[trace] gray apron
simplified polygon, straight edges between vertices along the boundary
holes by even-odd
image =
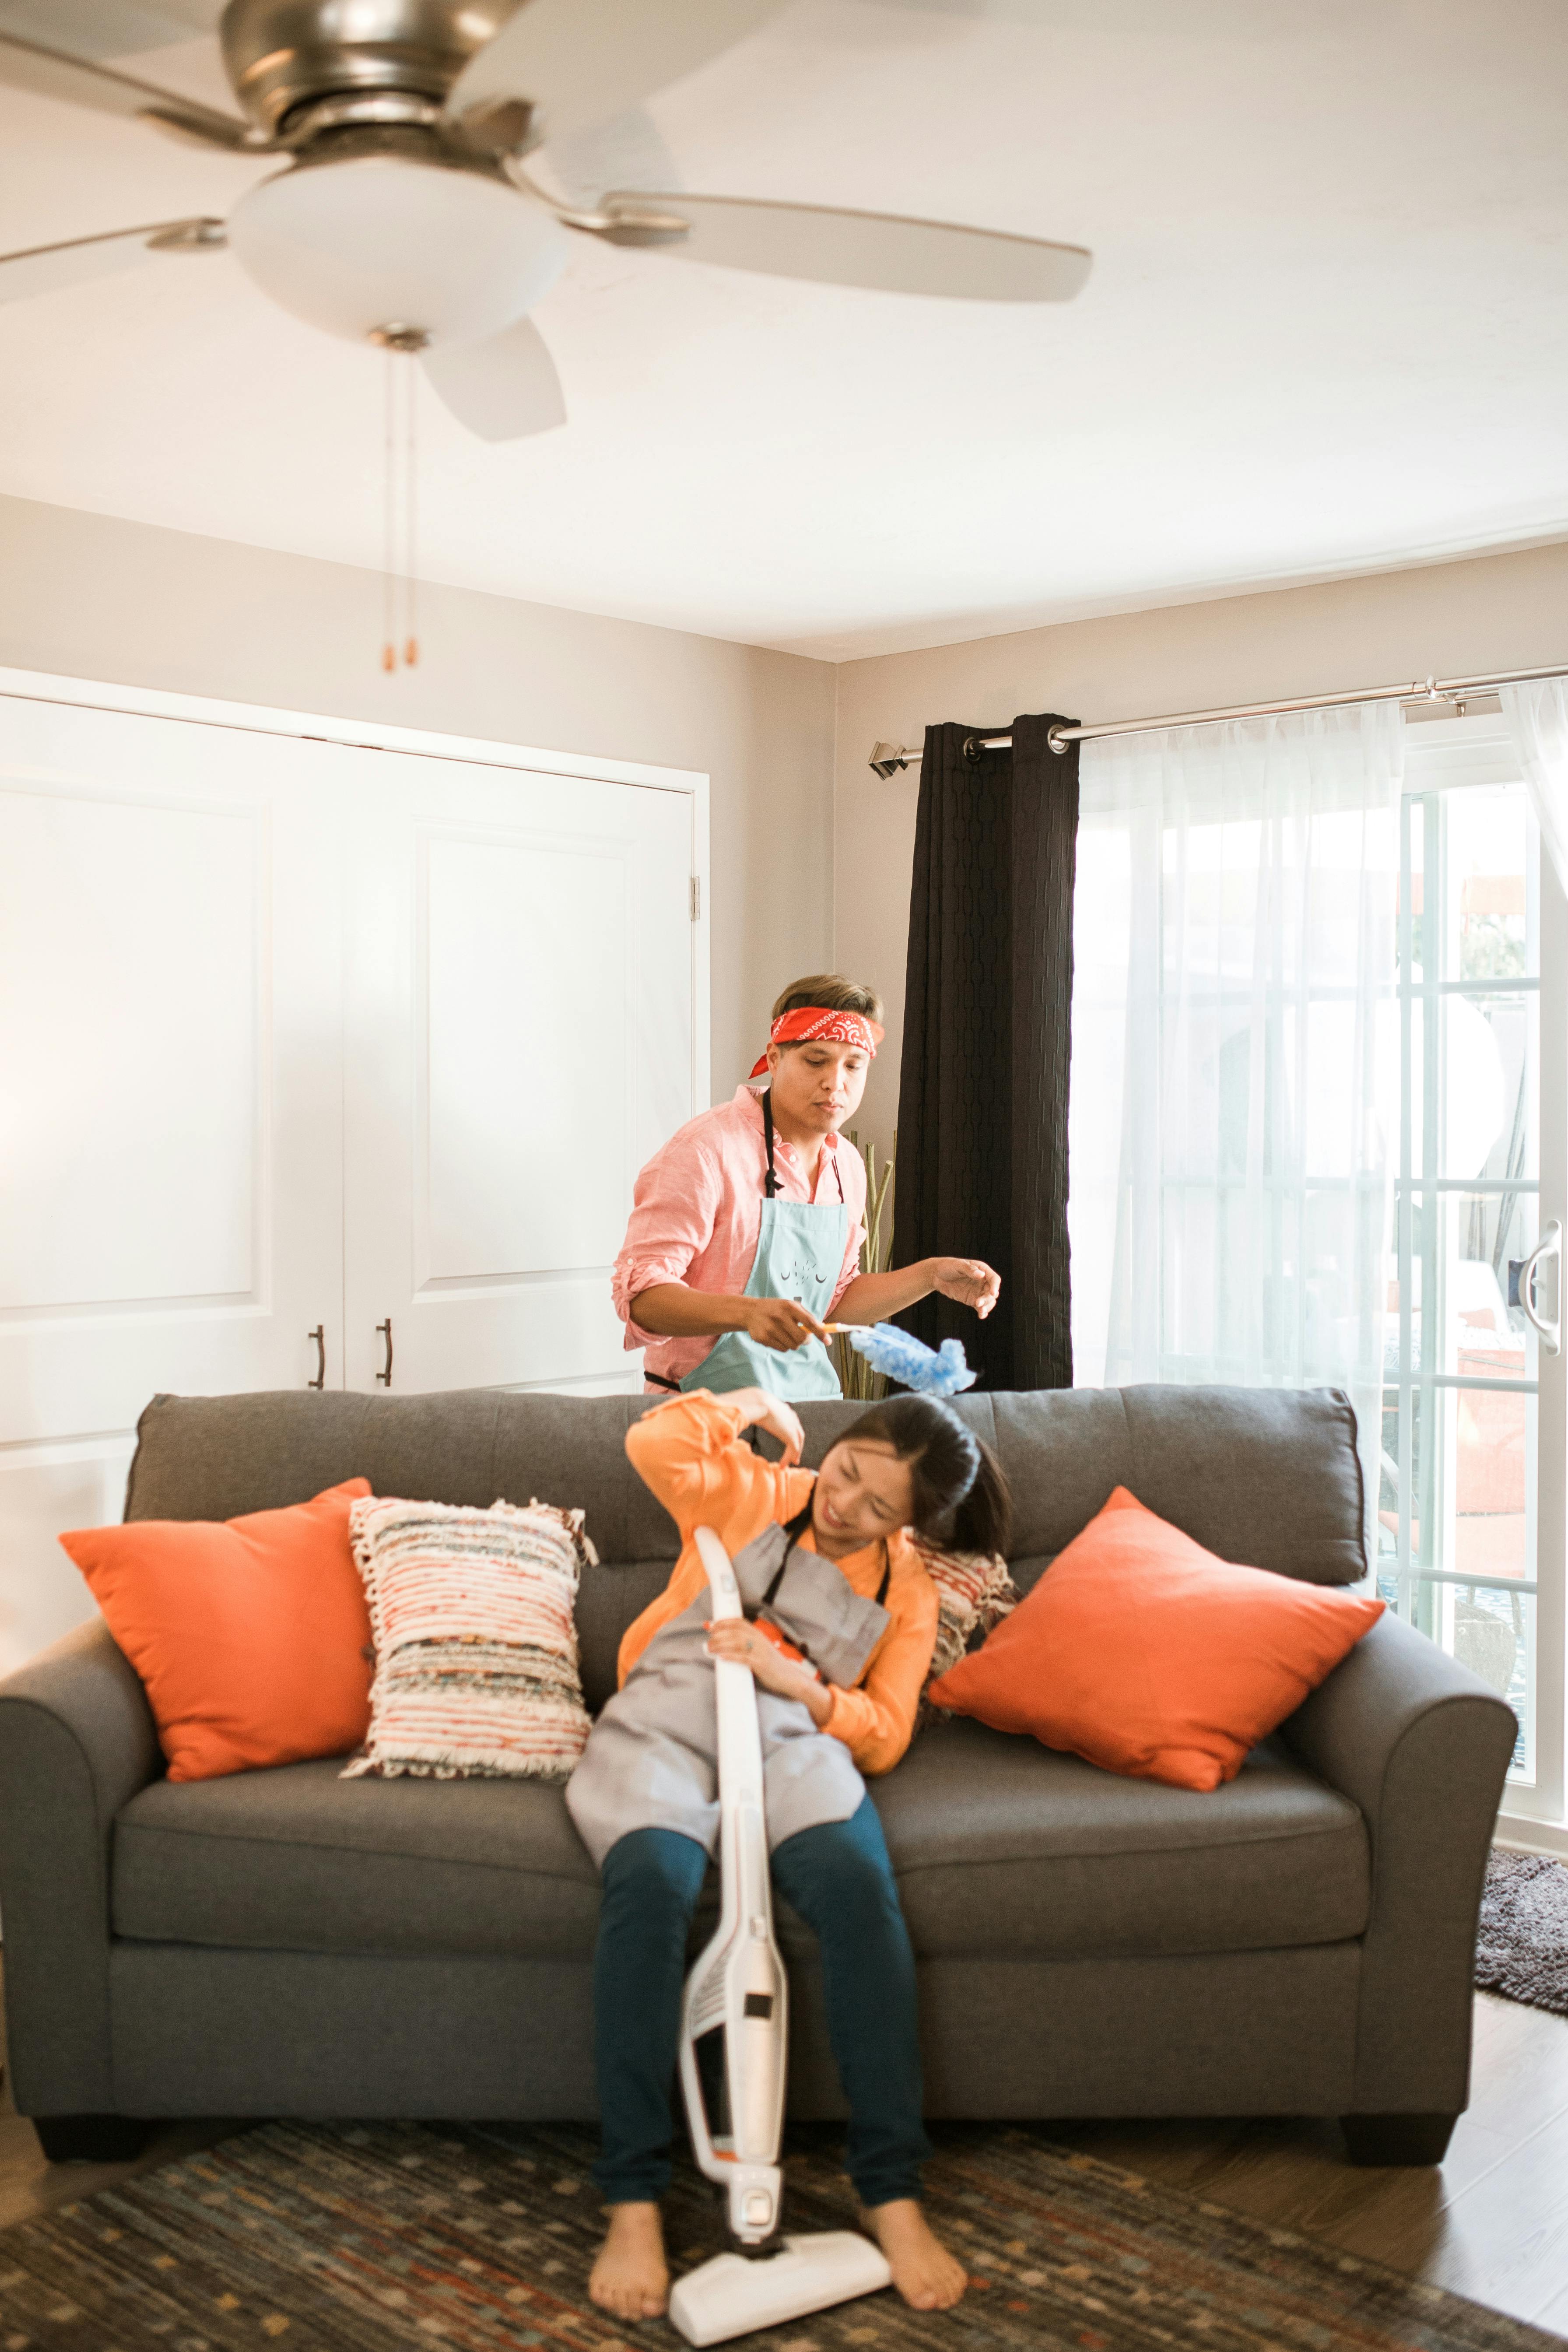
[[[661,1827],[687,1836],[714,1854],[719,1832],[716,1689],[706,1629],[713,1609],[706,1585],[689,1608],[659,1630],[598,1717],[566,1789],[567,1810],[597,1866],[620,1838],[637,1829]],[[784,1527],[773,1524],[741,1552],[733,1564],[748,1617],[764,1615],[816,1664],[826,1680],[852,1687],[891,1620],[880,1602],[857,1594],[833,1563],[797,1548]],[[758,1687],[756,1695],[763,1755],[764,1806],[770,1852],[804,1829],[851,1818],[865,1795],[865,1785],[843,1741],[816,1727],[805,1704]]]

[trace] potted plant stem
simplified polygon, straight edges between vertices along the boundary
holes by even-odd
[[[874,1141],[861,1147],[857,1130],[848,1130],[849,1141],[860,1150],[868,1171],[865,1234],[859,1255],[860,1273],[884,1272],[890,1265],[892,1252],[891,1201],[895,1172],[897,1138],[895,1130],[894,1150],[879,1171],[879,1158]],[[871,1402],[888,1393],[887,1376],[874,1371],[844,1334],[833,1339],[833,1360],[845,1399]]]

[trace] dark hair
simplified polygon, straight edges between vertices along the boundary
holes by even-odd
[[[925,1538],[963,1551],[1006,1554],[1011,1535],[1012,1502],[1006,1476],[994,1452],[976,1437],[949,1403],[934,1398],[913,1393],[893,1396],[874,1404],[840,1434],[834,1444],[873,1443],[889,1447],[910,1468],[915,1533]]]
[[[813,1006],[855,1013],[881,1024],[884,1010],[882,1000],[875,990],[837,974],[808,975],[791,982],[774,1003],[770,1019],[776,1021],[787,1012]]]

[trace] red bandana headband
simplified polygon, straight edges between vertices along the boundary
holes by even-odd
[[[770,1041],[780,1045],[811,1040],[822,1040],[858,1047],[873,1058],[885,1033],[880,1025],[854,1012],[807,1006],[787,1012],[772,1024]],[[765,1073],[768,1060],[764,1052],[749,1076],[753,1080]]]

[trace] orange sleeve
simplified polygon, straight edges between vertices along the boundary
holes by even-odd
[[[892,1586],[888,1601],[893,1622],[874,1656],[862,1684],[851,1690],[834,1686],[832,1710],[824,1727],[847,1746],[858,1768],[869,1777],[888,1772],[901,1759],[912,1737],[921,1695],[933,1658],[938,1622],[936,1588],[924,1570],[913,1569]]]
[[[765,1502],[764,1521],[783,1474],[741,1440],[742,1416],[731,1402],[698,1390],[655,1407],[627,1429],[626,1453],[640,1477],[670,1514],[685,1542],[698,1525],[709,1524],[733,1552],[729,1531],[737,1520],[754,1521],[759,1501]]]
[[[741,1415],[731,1403],[699,1390],[655,1407],[631,1426],[626,1439],[627,1454],[641,1478],[675,1519],[683,1549],[665,1591],[627,1629],[619,1646],[617,1663],[620,1684],[658,1631],[689,1606],[707,1580],[691,1538],[698,1525],[712,1526],[732,1558],[772,1520],[787,1521],[804,1503],[816,1474],[767,1463],[741,1439]]]

